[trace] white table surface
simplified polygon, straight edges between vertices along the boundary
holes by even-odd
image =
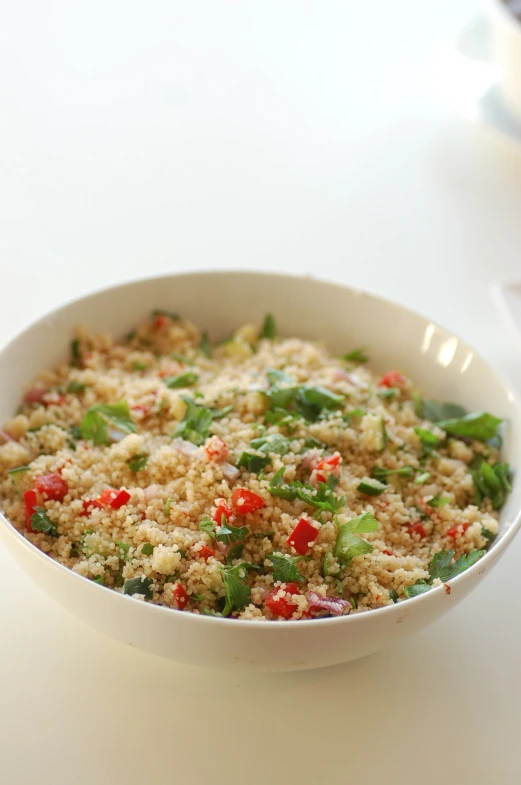
[[[264,0],[260,2],[49,2],[0,2],[0,338],[2,342],[36,317],[74,295],[131,277],[186,268],[251,267],[315,273],[370,289],[422,311],[469,339],[521,386],[517,352],[494,310],[487,290],[492,279],[521,275],[521,151],[454,116],[433,88],[433,69],[441,49],[480,8],[474,0],[339,2]],[[9,785],[132,785],[140,783],[351,783],[512,785],[520,782],[521,646],[520,541],[519,537],[492,575],[452,613],[403,645],[349,665],[320,671],[257,677],[197,670],[145,655],[90,630],[43,595],[7,554],[0,552],[0,782]]]

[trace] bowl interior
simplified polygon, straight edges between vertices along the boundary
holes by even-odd
[[[516,397],[501,377],[473,349],[443,328],[400,306],[352,288],[304,277],[236,271],[180,274],[134,282],[93,294],[65,306],[29,327],[0,352],[0,423],[12,415],[18,406],[24,389],[38,373],[68,359],[72,329],[78,324],[86,324],[93,330],[121,336],[157,307],[177,312],[209,332],[213,339],[223,339],[244,322],[260,324],[267,311],[274,315],[281,333],[325,342],[333,352],[343,353],[360,346],[368,347],[372,367],[383,371],[397,368],[409,375],[428,397],[457,402],[472,410],[486,410],[507,420],[504,457],[514,468],[521,464],[521,412]],[[517,520],[521,506],[521,480],[515,471],[513,490],[501,514],[501,535]]]

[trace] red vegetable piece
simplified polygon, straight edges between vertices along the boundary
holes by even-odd
[[[393,556],[393,553],[389,550],[385,549],[381,552],[389,556]]]
[[[311,611],[327,611],[332,615],[342,615],[347,610],[351,609],[351,604],[348,600],[337,598],[328,597],[324,598],[310,589],[308,596],[309,607]]]
[[[219,525],[221,525],[222,521],[223,514],[228,522],[233,514],[232,509],[226,504],[225,499],[219,498],[215,500],[216,509],[212,517],[213,521]]]
[[[216,551],[212,548],[204,544],[196,553],[195,551],[195,556],[199,557],[206,561],[211,557],[216,556]]]
[[[129,501],[132,495],[126,490],[122,489],[117,494],[110,503],[110,507],[114,509],[119,509]]]
[[[160,314],[159,314],[155,316],[154,327],[157,329],[161,329],[165,327],[167,323],[167,319],[164,315]]]
[[[287,619],[291,618],[297,607],[296,605],[288,601],[285,596],[281,597],[278,596],[282,587],[278,587],[269,592],[265,600],[265,604],[274,615]],[[299,595],[300,591],[295,583],[286,583],[285,595]]]
[[[408,532],[411,536],[414,534],[418,534],[422,540],[424,538],[427,536],[424,528],[421,522],[416,522],[408,527]]]
[[[469,526],[470,524],[467,522],[463,522],[456,525],[447,531],[447,535],[452,538],[455,539],[463,535]]]
[[[176,605],[179,610],[183,610],[186,606],[188,602],[189,596],[181,583],[177,582],[174,587],[173,592],[173,597],[175,601]]]
[[[47,391],[45,387],[34,387],[27,391],[24,397],[24,402],[29,403],[43,403],[43,398]]]
[[[342,461],[341,454],[337,452],[332,455],[322,459],[317,465],[316,468],[318,471],[329,468],[337,468]]]
[[[226,443],[217,435],[213,435],[207,442],[205,447],[205,451],[209,459],[216,462],[223,462],[227,460],[229,453],[229,449]]]
[[[385,387],[389,388],[396,387],[400,388],[406,385],[407,381],[403,375],[398,372],[399,371],[394,370],[387,373],[378,381],[377,385],[380,387]]]
[[[31,489],[24,492],[25,517],[26,521],[26,527],[28,532],[33,532],[31,522],[31,518],[35,511],[35,507],[37,506],[38,502],[38,496],[36,490]]]
[[[236,513],[243,515],[263,508],[266,506],[264,500],[257,494],[244,488],[237,488],[232,495],[232,506]]]
[[[47,499],[62,502],[68,491],[68,487],[66,483],[59,474],[52,473],[39,476],[35,478],[35,484],[37,489],[42,495],[44,499]]]
[[[308,519],[303,517],[299,521],[289,536],[287,542],[301,555],[305,555],[309,549],[309,543],[313,543],[318,535],[318,530],[312,525]]]

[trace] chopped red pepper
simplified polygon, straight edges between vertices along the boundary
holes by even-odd
[[[281,586],[273,589],[267,596],[265,600],[265,604],[274,615],[281,617],[285,619],[289,619],[297,609],[296,605],[288,601],[285,596],[282,597],[278,596],[281,590]],[[287,583],[284,591],[286,595],[300,595],[300,591],[295,583]]]
[[[204,544],[194,555],[199,557],[206,561],[211,557],[216,556],[216,551],[212,548]]]
[[[425,538],[427,536],[424,528],[421,522],[417,522],[408,526],[408,531],[409,535],[418,534],[421,539]]]
[[[400,388],[405,386],[407,382],[406,378],[402,374],[395,370],[387,373],[378,381],[377,385],[380,387],[385,387],[389,388],[396,387]]]
[[[110,502],[110,506],[114,509],[119,509],[129,501],[132,495],[126,490],[122,489],[117,494],[115,498]]]
[[[329,468],[337,468],[342,461],[342,456],[337,452],[332,455],[324,458],[317,464],[316,469],[320,471],[321,470]]]
[[[257,494],[244,488],[238,488],[233,492],[231,501],[236,514],[241,514],[243,515],[264,508],[266,505],[263,499]]]
[[[186,606],[189,600],[189,596],[181,583],[177,582],[174,587],[172,594],[178,609],[183,610]]]
[[[209,459],[216,462],[223,462],[227,460],[229,453],[229,449],[226,443],[217,435],[213,435],[208,441],[205,447],[205,451]]]
[[[318,535],[318,530],[312,525],[308,519],[303,517],[299,521],[289,536],[287,542],[301,555],[305,555],[309,549],[309,543],[314,542]]]
[[[156,329],[160,329],[164,328],[167,324],[168,322],[167,318],[163,315],[161,314],[157,314],[154,321],[154,326]]]
[[[469,526],[470,524],[467,522],[463,522],[456,525],[447,531],[447,535],[452,538],[455,539],[463,535]]]
[[[43,403],[43,398],[47,391],[47,389],[43,387],[34,387],[27,391],[24,397],[24,402],[29,403]]]
[[[37,489],[42,495],[44,499],[47,499],[62,502],[68,491],[68,486],[59,474],[45,474],[35,478],[35,484]]]
[[[393,556],[394,554],[389,550],[386,549],[381,552],[389,556]]]
[[[221,525],[222,521],[223,514],[228,522],[233,514],[232,510],[226,503],[224,499],[220,498],[215,500],[216,509],[212,517],[213,521],[219,525]]]
[[[38,503],[38,499],[37,490],[31,489],[24,492],[25,515],[27,532],[33,532],[31,522],[31,518],[35,511],[35,507],[36,507]]]

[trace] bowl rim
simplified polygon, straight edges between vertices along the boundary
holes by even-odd
[[[113,602],[133,602],[150,609],[149,613],[162,614],[166,618],[176,619],[181,616],[193,623],[222,624],[232,625],[238,629],[268,628],[282,630],[297,629],[327,625],[352,624],[359,619],[358,624],[370,623],[370,619],[403,611],[404,601],[409,608],[409,603],[414,602],[419,609],[419,602],[428,602],[430,597],[439,596],[442,591],[446,593],[446,586],[461,583],[467,578],[487,566],[490,561],[499,557],[508,546],[521,527],[521,509],[503,534],[474,565],[449,581],[415,597],[365,612],[313,619],[279,620],[273,625],[266,619],[240,619],[189,612],[141,600],[96,583],[58,562],[30,542],[8,519],[0,508],[0,527],[22,547],[49,567],[80,582],[84,586],[90,586],[92,591],[110,592]],[[501,371],[458,334],[412,308],[359,287],[335,280],[304,273],[298,274],[258,269],[211,268],[158,274],[127,279],[122,282],[103,287],[99,287],[64,302],[31,322],[19,332],[0,345],[0,356],[27,333],[52,318],[65,309],[97,296],[152,281],[165,281],[181,277],[196,277],[231,275],[260,276],[290,280],[308,279],[313,283],[336,287],[398,309],[419,320],[428,321],[449,336],[457,339],[464,348],[472,352],[486,364],[506,394],[521,413],[521,399]]]

